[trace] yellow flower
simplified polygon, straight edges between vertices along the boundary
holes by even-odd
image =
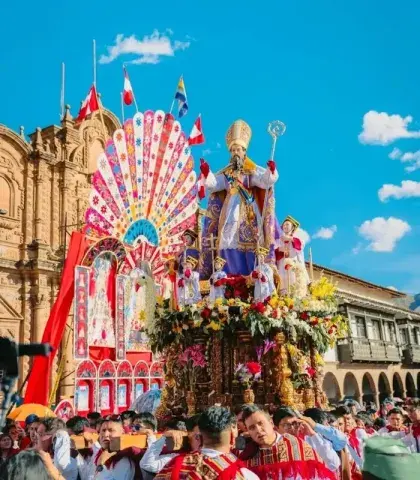
[[[196,328],[200,327],[203,321],[203,319],[201,318],[198,320],[194,320],[194,327]]]
[[[219,306],[223,304],[223,299],[221,298],[217,298],[214,303],[217,306]]]
[[[333,296],[337,288],[323,275],[319,280],[313,283],[310,288],[311,294],[313,298],[318,299],[324,299]]]
[[[293,303],[294,303],[293,299],[289,297],[285,297],[284,300],[285,305],[290,309],[293,308]]]
[[[209,323],[208,328],[214,331],[217,331],[221,329],[221,325],[213,320]]]
[[[276,296],[272,296],[268,303],[273,309],[277,308],[277,307],[279,303],[279,298]]]
[[[227,303],[228,303],[229,306],[234,306],[235,304],[235,300],[234,298],[230,298]]]

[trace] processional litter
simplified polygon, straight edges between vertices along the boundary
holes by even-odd
[[[274,158],[276,140],[284,133],[285,125],[274,121],[268,128],[273,141],[271,156],[264,166],[257,165],[247,156],[252,131],[245,121],[237,120],[227,131],[226,167],[216,173],[204,159],[195,165],[187,137],[171,113],[145,111],[126,121],[107,143],[92,180],[92,188],[84,233],[90,238],[90,246],[81,263],[75,268],[74,357],[78,362],[76,384],[76,409],[81,412],[89,410],[114,411],[128,408],[134,399],[150,388],[162,389],[161,415],[181,405],[191,414],[212,404],[231,406],[247,402],[265,404],[280,403],[300,409],[327,403],[321,388],[323,354],[345,330],[345,321],[338,313],[334,286],[323,276],[316,281],[307,274],[304,258],[304,242],[299,233],[299,222],[289,215],[279,224],[275,214],[275,186],[279,173]],[[208,202],[202,222],[199,212],[198,184],[195,169],[200,171],[200,193],[206,192]],[[150,358],[146,359],[141,355],[151,351]]]

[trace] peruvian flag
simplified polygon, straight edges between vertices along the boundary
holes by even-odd
[[[76,121],[79,122],[83,121],[89,115],[95,111],[99,109],[99,104],[96,90],[95,85],[92,85],[86,98],[83,102],[78,115]]]
[[[191,132],[190,137],[188,140],[188,142],[190,146],[195,145],[200,145],[204,143],[205,142],[205,138],[202,130],[201,115],[199,115],[195,122]]]
[[[203,174],[204,173],[201,173],[198,179],[197,185],[198,189],[198,196],[201,201],[205,196],[206,195],[205,188],[205,178]]]
[[[132,104],[133,103],[134,95],[130,80],[127,72],[125,68],[124,69],[124,79],[123,98],[124,104],[128,106]]]

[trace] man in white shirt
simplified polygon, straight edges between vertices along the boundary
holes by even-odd
[[[340,459],[333,447],[331,442],[315,431],[316,426],[315,422],[311,423],[311,419],[300,416],[298,417],[290,408],[279,408],[275,413],[273,419],[274,423],[277,427],[279,433],[283,434],[287,433],[296,436],[303,436],[304,440],[315,450],[322,459],[329,470],[335,472],[339,471],[341,464]]]
[[[86,471],[86,478],[81,480],[133,480],[135,476],[135,468],[134,464],[127,451],[126,455],[124,451],[118,452],[110,452],[110,443],[113,438],[120,437],[123,433],[122,419],[118,416],[110,416],[102,423],[99,435],[99,441],[101,448],[93,454],[89,468]]]

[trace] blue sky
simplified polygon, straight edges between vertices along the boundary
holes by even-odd
[[[203,149],[212,150],[206,157],[214,171],[224,165],[228,158],[224,142],[225,131],[236,118],[247,120],[254,132],[248,155],[263,166],[269,158],[270,140],[265,128],[270,120],[279,119],[287,123],[287,132],[278,143],[276,159],[280,174],[276,190],[278,217],[293,214],[312,237],[310,244],[316,262],[370,281],[408,291],[420,292],[420,152],[420,104],[418,40],[419,1],[357,0],[349,3],[333,0],[201,1],[116,4],[107,0],[87,2],[79,0],[56,2],[44,0],[42,7],[27,0],[17,3],[7,2],[2,11],[5,19],[0,34],[2,53],[0,57],[0,122],[16,130],[24,124],[26,133],[59,121],[60,77],[61,61],[66,62],[67,76],[66,99],[75,114],[92,81],[91,39],[96,38],[98,58],[114,45],[118,34],[128,37],[134,35],[147,55],[120,55],[112,62],[98,65],[98,87],[105,106],[120,116],[121,67],[123,62],[140,59],[141,64],[127,66],[140,109],[169,109],[178,77],[184,75],[190,107],[183,124],[188,132],[197,114],[201,112],[207,141]],[[320,232],[331,239],[313,238],[322,226],[331,230]],[[155,55],[163,47],[173,55]],[[197,146],[195,152],[197,161],[203,150]]]

